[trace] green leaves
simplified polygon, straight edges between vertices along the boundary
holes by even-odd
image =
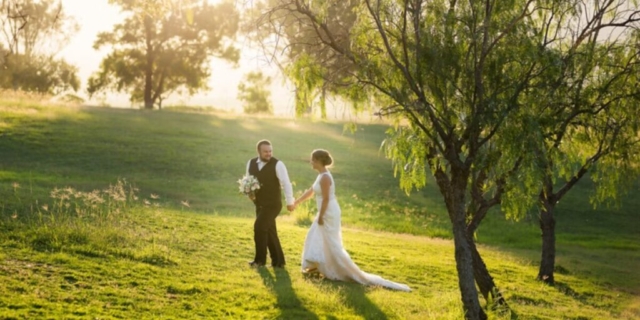
[[[56,59],[46,56],[29,56],[20,54],[7,56],[3,66],[5,69],[0,75],[0,87],[18,89],[28,92],[33,92],[56,95],[68,91],[77,91],[80,84],[77,74],[77,67],[71,65],[63,59]]]
[[[424,187],[426,173],[440,171],[451,178],[454,174],[466,175],[468,182],[484,176],[483,197],[502,196],[503,208],[509,216],[519,217],[536,204],[538,195],[556,194],[560,197],[589,170],[608,172],[609,165],[631,170],[628,175],[609,175],[614,182],[635,176],[634,166],[618,161],[637,161],[626,155],[638,153],[638,113],[638,32],[630,28],[634,12],[608,1],[598,1],[590,12],[582,10],[579,2],[553,0],[531,3],[525,0],[492,2],[400,1],[395,0],[346,2],[328,0],[310,3],[296,0],[270,0],[262,18],[269,35],[285,40],[279,48],[286,52],[287,73],[297,86],[298,113],[306,110],[320,88],[332,88],[330,93],[371,103],[397,124],[383,144],[386,156],[392,159],[402,190]],[[609,39],[597,37],[606,24],[607,32],[613,29],[624,36]],[[616,193],[608,183],[602,183],[597,198]],[[597,165],[606,155],[619,160]],[[584,21],[600,21],[585,26]],[[567,188],[553,189],[566,183]]]
[[[351,63],[349,56],[351,48],[351,30],[356,22],[356,9],[360,2],[355,0],[341,1],[332,0],[307,2],[297,1],[267,0],[259,4],[249,13],[250,17],[245,29],[248,37],[257,39],[267,54],[271,55],[275,52],[283,52],[283,56],[279,64],[283,66],[285,75],[296,86],[296,114],[300,116],[305,114],[316,113],[326,118],[326,99],[331,96],[341,96],[353,102],[354,106],[361,106],[362,99],[352,92],[349,86],[353,81],[353,74],[356,70]],[[277,36],[277,41],[272,40]]]
[[[293,83],[296,89],[295,95],[296,115],[300,116],[307,113],[311,113],[314,101],[318,99],[318,93],[322,92],[321,90],[324,83],[323,78],[324,69],[314,61],[313,57],[308,54],[303,53],[292,63],[285,68],[285,73],[287,76]],[[324,102],[323,96],[321,97],[322,104]]]
[[[244,102],[244,112],[248,114],[254,114],[258,113],[273,114],[273,107],[270,100],[270,92],[268,87],[271,83],[271,77],[266,77],[260,72],[251,72],[246,74],[243,82],[238,85],[238,99]]]
[[[386,157],[392,160],[394,171],[394,175],[399,178],[401,189],[408,194],[414,189],[420,189],[426,185],[427,169],[427,150],[425,144],[426,139],[419,134],[419,131],[415,131],[403,126],[397,126],[387,131],[389,138],[385,139],[381,146]],[[439,161],[433,161],[436,159],[431,159],[433,164],[432,168],[438,167]]]

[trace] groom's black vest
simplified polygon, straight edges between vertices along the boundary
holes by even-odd
[[[271,205],[282,205],[281,194],[281,188],[279,180],[276,174],[276,165],[279,160],[272,157],[263,167],[260,171],[257,162],[258,157],[251,160],[249,168],[249,174],[255,176],[262,185],[256,194],[256,205],[268,206]]]

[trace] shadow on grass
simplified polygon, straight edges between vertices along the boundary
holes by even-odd
[[[277,300],[277,307],[281,312],[277,319],[319,319],[317,315],[305,308],[301,301],[300,301],[292,287],[290,275],[286,269],[275,269],[275,276],[266,268],[259,268],[258,271],[266,287],[275,293]]]
[[[387,315],[375,304],[366,296],[366,287],[360,284],[352,283],[332,282],[332,285],[342,288],[341,292],[347,304],[366,319],[377,319],[384,320],[388,319]],[[379,288],[375,290],[387,290],[385,289]]]
[[[582,293],[576,291],[567,284],[562,282],[555,281],[553,285],[558,291],[575,300],[583,304],[588,304],[596,307],[598,306],[591,302],[591,298],[593,298],[593,293],[586,292]]]
[[[330,287],[340,292],[346,305],[351,308],[365,319],[387,320],[388,316],[374,303],[366,296],[367,287],[361,284],[338,281],[334,281],[326,279],[316,274],[307,276],[314,278],[314,283]],[[374,290],[389,290],[382,288],[375,288]],[[338,319],[328,315],[327,319]]]

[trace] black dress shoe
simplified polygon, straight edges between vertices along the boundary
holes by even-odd
[[[254,268],[263,267],[265,266],[265,264],[256,262],[254,261],[250,261],[249,264],[250,267],[256,267]]]

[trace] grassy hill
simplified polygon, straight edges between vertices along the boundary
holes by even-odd
[[[57,107],[29,100],[0,101],[0,279],[7,284],[0,292],[0,318],[42,317],[184,318],[387,319],[459,319],[461,313],[448,219],[434,184],[409,196],[399,190],[389,162],[378,153],[386,128],[383,124],[361,124],[353,134],[341,123],[283,119],[238,118],[232,115],[177,112],[153,112],[100,108]],[[591,185],[583,183],[558,208],[558,285],[552,288],[534,281],[539,253],[539,232],[533,215],[516,222],[506,220],[496,211],[482,224],[477,237],[488,266],[519,319],[640,319],[640,239],[637,197],[623,198],[621,209],[603,208],[594,211],[587,201]],[[286,271],[248,269],[245,265],[252,255],[252,205],[236,192],[236,181],[244,172],[246,161],[255,155],[255,143],[265,137],[274,143],[274,155],[285,162],[298,193],[310,186],[315,176],[307,161],[313,148],[328,148],[337,160],[333,171],[343,212],[345,246],[362,269],[409,285],[416,290],[409,294],[303,277],[296,266],[312,209],[308,207],[278,219],[289,265]],[[125,207],[80,216],[74,210],[82,200],[52,214],[58,200],[51,197],[52,189],[68,187],[87,192],[116,185],[120,178],[137,189],[138,200]],[[510,318],[497,312],[492,318]]]

